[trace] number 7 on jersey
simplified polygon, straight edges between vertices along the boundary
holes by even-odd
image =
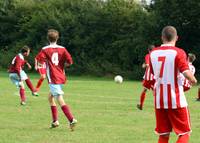
[[[163,76],[164,66],[166,57],[164,56],[160,57],[158,57],[158,61],[161,62],[161,65],[159,77],[162,78]]]

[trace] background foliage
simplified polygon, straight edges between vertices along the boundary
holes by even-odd
[[[97,0],[15,0],[0,0],[0,46],[1,50],[0,55],[1,59],[0,64],[1,68],[7,68],[14,55],[19,52],[19,49],[24,45],[29,45],[32,49],[32,53],[28,60],[33,64],[34,57],[43,46],[47,45],[46,33],[49,28],[54,28],[60,31],[60,37],[59,44],[65,46],[72,55],[74,60],[74,66],[69,70],[75,74],[92,74],[102,76],[113,74],[121,74],[127,77],[135,79],[142,77],[143,72],[141,65],[147,52],[147,46],[150,44],[160,45],[160,32],[164,25],[174,25],[178,31],[180,39],[178,46],[182,47],[188,52],[194,52],[198,57],[200,54],[199,50],[200,44],[200,5],[198,0],[153,0],[150,5],[141,4],[133,0],[109,0],[105,1]],[[198,70],[200,63],[198,59],[194,64]]]

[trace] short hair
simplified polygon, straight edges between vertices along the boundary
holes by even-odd
[[[59,36],[59,32],[57,30],[53,29],[49,29],[47,34],[47,38],[49,41],[50,42],[56,42],[58,40]]]
[[[30,48],[26,45],[22,47],[24,48],[21,49],[21,52],[22,54],[27,52],[30,51]]]
[[[192,53],[188,53],[188,59],[190,63],[191,61],[191,63],[195,61],[196,59],[196,58],[195,54]]]
[[[164,27],[162,31],[162,36],[165,38],[163,39],[169,42],[173,40],[174,40],[177,35],[177,31],[175,27],[171,26],[168,26]]]
[[[148,51],[150,51],[156,46],[152,45],[149,45],[148,47]]]

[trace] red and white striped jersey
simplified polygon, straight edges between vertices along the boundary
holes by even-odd
[[[145,64],[147,65],[145,71],[145,75],[144,73],[143,79],[147,81],[152,81],[154,78],[154,76],[150,71],[149,65],[150,61],[150,54],[147,54],[145,57]]]
[[[190,81],[186,79],[182,73],[180,76],[180,77],[182,81],[183,86],[190,88],[192,87],[190,82],[188,82]],[[196,70],[195,69],[195,68],[192,64],[192,63],[187,64],[189,65],[189,69],[194,76]]]
[[[185,107],[187,106],[187,102],[184,94],[183,87],[180,77],[179,79],[180,73],[182,73],[189,69],[187,61],[185,52],[181,49],[168,44],[165,44],[153,49],[151,53],[150,54],[150,72],[154,74],[155,80],[154,90],[155,98],[155,105],[156,109],[173,109]]]

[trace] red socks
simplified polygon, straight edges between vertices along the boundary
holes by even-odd
[[[40,78],[38,81],[36,88],[39,89],[42,84],[42,83],[44,80],[44,78]]]
[[[143,108],[144,101],[146,96],[146,92],[144,90],[141,94],[140,99],[140,107]]]
[[[20,89],[20,94],[21,102],[25,102],[26,98],[25,95],[25,89],[21,88]]]
[[[73,116],[70,111],[69,107],[67,105],[63,105],[61,108],[63,112],[69,121],[72,122],[73,118]]]
[[[189,141],[189,134],[184,134],[186,135],[180,135],[178,138],[178,139],[176,143],[188,143]]]
[[[166,136],[160,135],[159,138],[158,143],[168,143],[169,137],[170,136]]]
[[[35,90],[29,78],[25,80],[26,83],[29,88],[32,92],[35,92]]]
[[[53,121],[54,122],[58,120],[58,114],[57,107],[55,106],[51,106],[52,117]]]

